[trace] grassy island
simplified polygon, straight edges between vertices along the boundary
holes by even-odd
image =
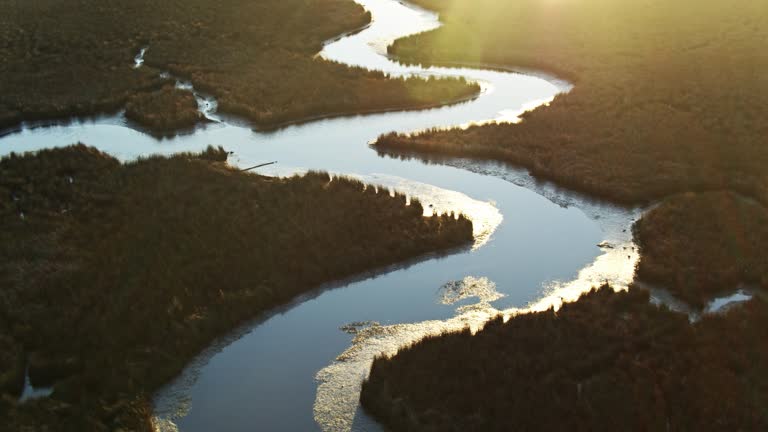
[[[366,410],[394,431],[611,431],[620,430],[643,431],[697,431],[766,430],[768,424],[768,336],[768,305],[756,299],[719,315],[709,315],[692,325],[686,316],[649,303],[648,292],[638,289],[617,293],[605,286],[556,311],[517,315],[505,323],[500,319],[493,320],[474,336],[466,331],[427,338],[400,351],[394,358],[376,358],[360,399]]]
[[[268,178],[236,170],[225,164],[227,153],[210,147],[205,153],[150,158],[124,164],[92,148],[81,145],[0,159],[0,330],[0,430],[149,430],[151,393],[178,373],[187,362],[218,335],[319,285],[429,253],[470,244],[473,224],[464,217],[425,217],[418,201],[407,205],[405,196],[377,192],[357,181],[318,173],[286,179]],[[53,385],[53,396],[17,404],[27,366],[33,386]]]
[[[768,103],[768,56],[761,54],[768,34],[768,10],[764,3],[744,0],[727,3],[715,0],[647,1],[595,0],[523,0],[501,4],[495,0],[413,0],[417,4],[439,11],[444,27],[396,41],[389,52],[406,62],[427,64],[478,63],[537,69],[574,81],[575,89],[558,97],[549,105],[528,114],[520,125],[490,125],[443,131],[428,131],[414,137],[388,136],[379,141],[378,149],[387,152],[415,152],[422,157],[437,155],[499,160],[529,168],[534,174],[582,191],[626,203],[647,203],[675,193],[727,188],[768,203],[768,178],[765,174]]]
[[[198,88],[217,97],[222,111],[247,117],[258,126],[269,127],[310,117],[381,110],[414,108],[445,103],[469,97],[478,92],[479,87],[461,80],[388,79],[384,74],[344,66],[314,57],[325,40],[369,24],[371,16],[351,0],[272,0],[253,2],[238,0],[172,0],[160,2],[145,0],[119,0],[106,3],[98,0],[78,0],[64,3],[52,0],[28,2],[0,0],[0,129],[16,126],[22,121],[57,119],[119,111],[135,94],[155,91],[170,82],[158,75],[166,70],[191,81]],[[134,58],[142,47],[148,47],[143,67],[133,68]],[[135,118],[143,121],[149,114]]]
[[[203,117],[198,108],[197,102],[193,94],[189,91],[176,88],[171,85],[167,85],[159,90],[151,92],[144,92],[133,95],[127,100],[125,115],[128,119],[134,121],[147,128],[154,134],[163,135],[172,134],[177,131],[194,127]]]

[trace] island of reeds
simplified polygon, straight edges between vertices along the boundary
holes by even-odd
[[[171,135],[179,131],[192,128],[204,120],[203,115],[199,110],[197,101],[192,92],[168,84],[155,91],[138,93],[130,96],[125,104],[125,118],[135,122],[157,135]]]
[[[80,0],[65,2],[50,0],[27,2],[0,0],[0,129],[15,127],[24,121],[65,119],[120,111],[128,105],[130,117],[155,132],[164,134],[189,127],[194,115],[190,112],[177,118],[167,110],[169,105],[190,106],[181,92],[155,93],[175,81],[159,74],[166,71],[192,82],[196,88],[218,98],[220,111],[245,117],[258,127],[268,128],[313,117],[432,106],[463,100],[479,93],[479,85],[460,79],[390,79],[382,73],[349,67],[315,57],[325,40],[368,25],[371,15],[351,0],[272,0],[260,1],[224,0],[116,1]],[[147,49],[143,66],[135,69],[134,58],[143,47]]]
[[[236,170],[226,164],[227,152],[212,148],[200,154],[179,154],[172,157],[150,157],[125,164],[84,144],[0,158],[0,377],[0,430],[151,431],[149,398],[158,387],[178,374],[188,361],[219,335],[324,284],[436,252],[468,245],[472,240],[472,223],[464,217],[445,216],[425,217],[420,202],[367,187],[358,181],[319,172],[291,178],[269,178]],[[18,403],[26,371],[33,386],[53,386],[50,397]]]

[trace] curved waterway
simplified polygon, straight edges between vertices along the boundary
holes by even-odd
[[[494,120],[515,121],[520,113],[550,101],[558,92],[569,91],[569,85],[550,77],[486,70],[405,66],[386,58],[386,48],[394,39],[440,26],[435,14],[391,0],[356,0],[372,13],[373,23],[364,30],[328,43],[319,55],[342,63],[381,70],[393,75],[428,74],[465,77],[482,83],[483,93],[473,101],[442,108],[320,120],[264,134],[215,114],[215,102],[200,96],[201,108],[212,121],[188,134],[160,140],[131,127],[121,115],[48,126],[28,126],[0,138],[0,153],[20,152],[84,142],[127,161],[147,154],[171,154],[182,151],[199,151],[212,143],[234,152],[230,163],[244,167],[275,160],[279,163],[259,170],[268,175],[288,175],[314,169],[355,176],[384,191],[396,189],[423,200],[426,211],[459,210],[475,222],[476,245],[444,257],[431,257],[322,288],[216,342],[154,398],[158,429],[166,430],[199,431],[222,430],[233,431],[380,430],[358,405],[359,388],[375,355],[395,352],[399,346],[427,335],[469,325],[477,329],[493,314],[543,309],[577,297],[592,286],[608,280],[622,287],[631,280],[637,255],[628,228],[641,213],[581,197],[530,177],[526,172],[498,164],[456,160],[440,165],[378,156],[367,144],[381,134],[392,131],[408,132],[431,127],[447,127]]]

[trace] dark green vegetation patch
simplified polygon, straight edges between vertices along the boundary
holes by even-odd
[[[716,296],[729,294],[742,284],[754,285],[763,288],[768,288],[768,211],[761,205],[752,200],[727,192],[710,192],[701,194],[690,193],[668,198],[641,218],[633,227],[635,238],[640,248],[640,259],[637,269],[637,275],[640,279],[660,284],[689,304],[700,307]]]
[[[637,289],[615,294],[609,287],[603,287],[558,310],[519,315],[504,323],[499,317],[474,336],[467,330],[426,339],[400,351],[394,358],[375,359],[369,379],[364,384],[361,398],[364,408],[394,431],[607,431],[755,431],[768,429],[768,307],[761,300],[753,300],[722,315],[708,316],[691,325],[687,316],[648,303],[648,292]]]
[[[0,330],[0,419],[0,430],[19,430],[22,425],[76,431],[149,429],[149,394],[175,375],[197,353],[224,332],[319,285],[429,253],[465,245],[472,241],[472,223],[463,217],[425,217],[418,201],[406,206],[405,196],[379,193],[357,181],[318,173],[286,179],[269,178],[236,171],[225,164],[227,152],[210,148],[202,154],[181,154],[171,158],[153,157],[125,164],[93,149],[80,145],[0,159]],[[16,401],[27,364],[33,385],[55,385],[52,397],[18,405]]]
[[[370,15],[350,0],[169,0],[165,1],[137,0],[76,0],[63,2],[56,0],[22,1],[0,0],[0,128],[13,126],[24,120],[54,119],[118,111],[135,93],[158,89],[169,81],[158,77],[165,70],[192,81],[196,87],[218,98],[221,111],[245,116],[260,126],[268,127],[313,116],[377,110],[412,108],[445,103],[468,97],[478,92],[479,87],[458,79],[440,80],[439,84],[421,79],[388,79],[381,73],[351,68],[314,57],[327,39],[365,25],[370,21]],[[133,69],[133,60],[141,47],[147,47],[145,67]]]
[[[156,91],[139,93],[131,96],[127,101],[125,114],[126,118],[134,121],[148,128],[152,133],[162,135],[171,134],[175,131],[185,128],[192,128],[203,119],[194,96],[190,91],[176,88],[170,84]]]

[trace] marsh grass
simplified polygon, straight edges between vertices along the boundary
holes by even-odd
[[[666,430],[683,431],[764,430],[768,425],[768,413],[765,409],[768,393],[768,345],[761,343],[768,335],[768,305],[756,299],[721,315],[707,316],[692,325],[687,316],[649,303],[648,292],[634,288],[617,294],[606,285],[555,311],[517,315],[505,323],[501,318],[493,320],[474,336],[468,330],[427,338],[399,351],[394,357],[377,357],[362,390],[361,401],[365,409],[393,431],[495,431],[518,430],[559,431]]]
[[[446,250],[472,242],[472,223],[464,217],[424,217],[421,205],[415,200],[407,207],[404,195],[379,194],[355,180],[315,172],[287,179],[261,177],[227,167],[225,150],[210,148],[202,154],[180,154],[170,158],[155,156],[124,164],[92,148],[81,145],[0,159],[0,219],[4,228],[0,234],[0,340],[3,344],[2,370],[9,370],[21,356],[29,360],[31,380],[39,385],[55,385],[52,398],[18,406],[8,395],[0,407],[11,428],[34,425],[76,430],[124,429],[148,430],[149,397],[156,388],[178,374],[187,361],[223,332],[322,284],[441,250]],[[15,389],[11,379],[6,391]]]
[[[768,211],[761,205],[753,200],[728,192],[720,192],[697,194],[689,193],[668,198],[644,215],[633,227],[634,237],[641,250],[636,274],[641,279],[660,284],[685,302],[700,308],[719,295],[727,295],[743,284],[753,285],[764,289],[768,289]]]
[[[189,91],[178,89],[171,85],[166,85],[158,91],[138,93],[128,98],[126,105],[125,116],[130,120],[134,121],[147,128],[154,134],[163,135],[172,134],[176,131],[192,128],[199,122],[203,120],[202,115],[199,111],[195,96]]]

